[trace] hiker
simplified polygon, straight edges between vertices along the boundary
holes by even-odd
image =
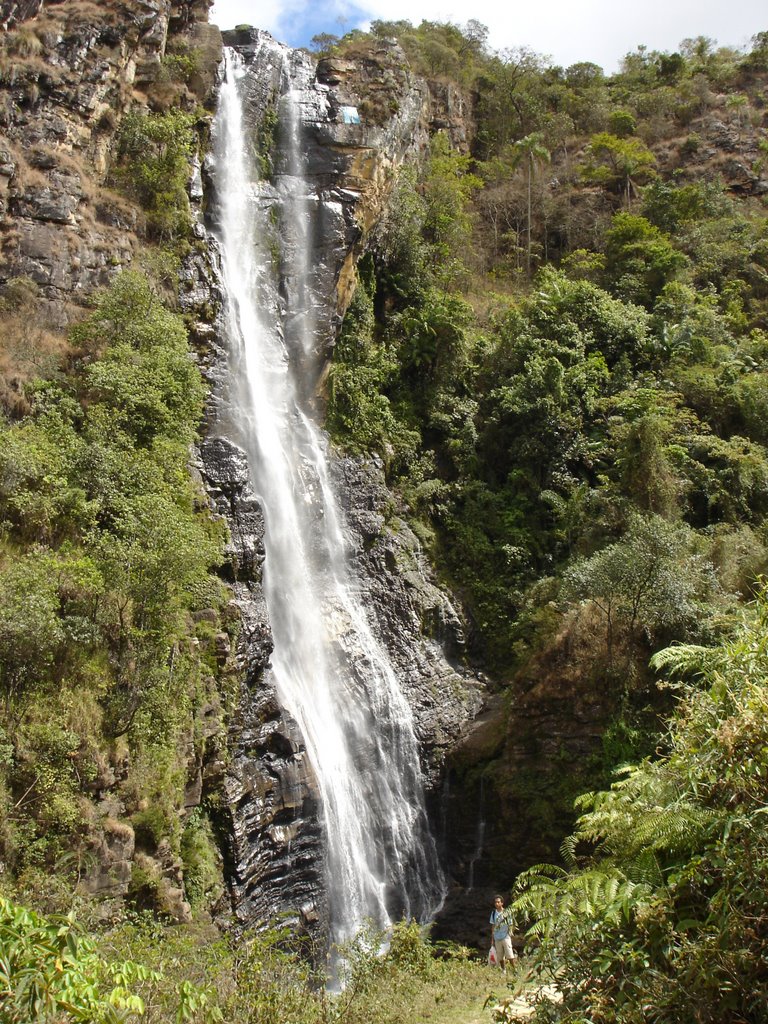
[[[516,956],[512,944],[508,921],[504,915],[504,903],[501,895],[496,895],[494,901],[494,908],[490,914],[491,934],[492,944],[495,950],[497,964],[506,972],[506,961],[513,962]]]

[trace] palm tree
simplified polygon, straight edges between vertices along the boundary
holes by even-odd
[[[527,170],[527,270],[529,277],[531,272],[531,242],[532,220],[532,182],[537,164],[547,162],[552,158],[550,152],[543,144],[543,132],[534,132],[517,141],[512,146],[512,167],[517,167],[525,163]]]

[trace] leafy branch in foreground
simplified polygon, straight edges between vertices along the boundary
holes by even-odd
[[[45,918],[0,896],[0,1018],[9,1024],[21,1024],[28,1021],[54,1021],[67,1020],[111,1024],[144,1013],[144,1003],[132,990],[135,982],[149,979],[152,972],[133,962],[108,964],[98,956],[91,941],[79,932],[73,916]]]
[[[73,914],[45,917],[4,897],[0,897],[0,1020],[5,1024],[27,1024],[30,1020],[43,1024],[63,1024],[70,1021],[85,1024],[117,1024],[143,1017],[146,1009],[145,1001],[139,993],[165,981],[164,973],[131,960],[107,960],[100,955],[93,939],[82,932]],[[221,1012],[213,1003],[213,994],[207,988],[184,980],[175,989],[174,1020],[179,1024],[194,1020],[214,1024],[223,1020]]]

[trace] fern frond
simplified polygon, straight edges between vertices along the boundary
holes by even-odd
[[[524,871],[517,877],[514,888],[517,889],[529,885],[531,881],[535,879],[548,880],[550,881],[567,876],[567,871],[558,865],[546,863],[541,863],[532,866]]]
[[[539,938],[543,938],[548,931],[547,923],[542,919],[533,923],[529,928],[526,933],[528,937]]]
[[[645,879],[633,880],[613,864],[556,876],[539,874],[530,876],[523,890],[514,903],[515,909],[522,911],[533,921],[528,933],[544,941],[569,942],[575,934],[592,928],[595,922],[601,919],[615,924],[629,919],[636,908],[655,888]]]
[[[581,836],[577,832],[566,837],[563,841],[560,847],[560,851],[564,861],[569,868],[574,868],[577,864],[576,847],[581,840]]]
[[[638,885],[647,885],[657,889],[664,885],[664,879],[657,855],[653,850],[645,849],[635,859],[626,866],[627,877],[634,883]]]
[[[720,815],[715,811],[689,804],[678,804],[653,811],[649,811],[637,818],[633,846],[635,850],[649,849],[674,855],[697,848],[704,842],[712,826],[720,819]]]
[[[602,888],[602,897],[604,902],[611,903],[615,902],[619,889],[620,882],[618,876],[607,878]]]
[[[586,792],[576,797],[574,801],[574,808],[578,810],[584,810],[592,808],[595,800],[598,795],[594,792]]]
[[[663,673],[681,679],[692,676],[704,675],[717,665],[721,659],[721,652],[714,649],[692,644],[674,644],[652,655],[649,664],[654,672]]]

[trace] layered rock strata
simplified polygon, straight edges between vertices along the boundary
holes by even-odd
[[[211,0],[105,0],[101,3],[55,4],[4,2],[0,17],[10,27],[1,40],[4,50],[0,94],[0,283],[16,278],[29,278],[39,289],[46,319],[53,328],[60,328],[79,316],[76,308],[120,269],[130,265],[138,250],[143,221],[139,210],[106,186],[105,181],[119,120],[126,109],[151,107],[159,91],[162,61],[170,41],[199,54],[197,74],[176,99],[191,108],[210,97],[221,52],[220,34],[206,22]]]

